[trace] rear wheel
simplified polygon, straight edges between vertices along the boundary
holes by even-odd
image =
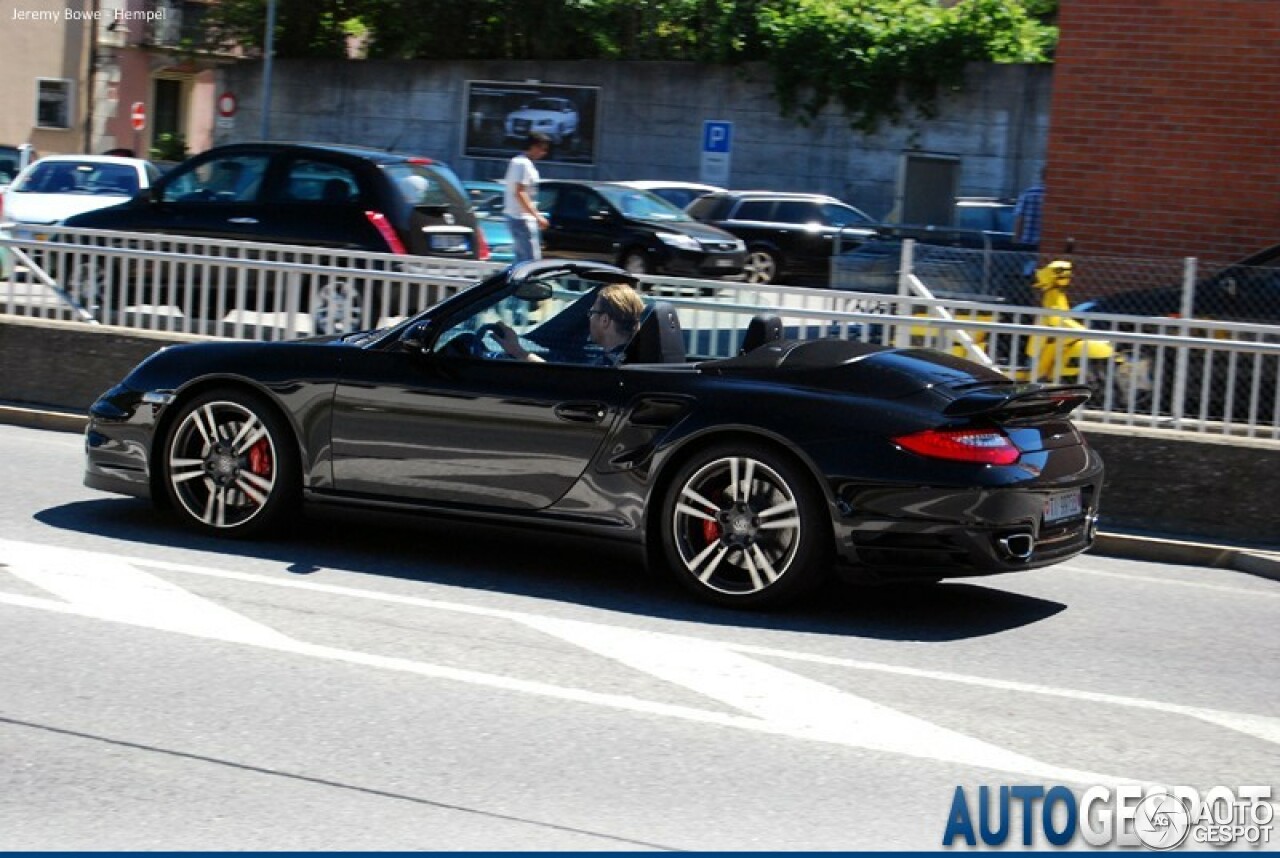
[[[70,298],[83,309],[96,317],[101,312],[105,298],[108,274],[106,266],[112,263],[108,261],[96,263],[82,262],[76,267],[68,284],[67,292]]]
[[[742,608],[765,608],[779,606],[808,592],[825,578],[831,567],[831,540],[821,495],[808,473],[789,459],[761,444],[722,444],[697,453],[679,467],[661,510],[663,550],[668,564],[681,583],[705,601]]]
[[[374,326],[363,322],[362,309],[362,299],[358,290],[353,284],[339,280],[319,286],[311,298],[310,308],[314,331],[318,334],[344,334]]]
[[[744,269],[745,278],[747,283],[768,284],[777,282],[780,270],[780,262],[778,256],[773,252],[764,248],[752,248],[748,253]]]
[[[284,419],[261,397],[246,391],[223,389],[199,395],[182,406],[164,442],[161,466],[165,489],[175,508],[188,524],[205,532],[234,536],[248,536],[263,532],[297,509],[300,492],[300,473],[292,438]]]
[[[1113,410],[1144,412],[1151,408],[1154,383],[1151,359],[1134,350],[1128,350],[1117,356],[1110,368],[1105,360],[1096,360],[1089,363],[1085,382],[1092,392],[1090,406],[1101,409],[1109,407]]]
[[[646,256],[642,250],[633,249],[626,252],[623,256],[620,267],[634,275],[641,275],[650,273],[651,266]]]

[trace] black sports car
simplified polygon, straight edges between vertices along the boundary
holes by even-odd
[[[1089,396],[1084,388],[1019,384],[976,364],[926,349],[897,349],[841,340],[783,341],[777,318],[752,319],[738,357],[689,361],[677,314],[667,303],[649,306],[619,362],[606,361],[585,334],[597,292],[609,283],[636,283],[630,275],[609,265],[549,260],[515,265],[394,328],[358,334],[288,342],[229,341],[168,347],[151,356],[93,405],[87,433],[87,486],[156,499],[198,529],[231,535],[265,532],[307,500],[549,525],[631,541],[706,600],[741,607],[771,606],[803,593],[834,570],[880,580],[935,579],[1023,570],[1062,561],[1089,547],[1094,534],[1104,467],[1066,416]],[[523,347],[546,362],[506,360],[494,334],[514,327]]]

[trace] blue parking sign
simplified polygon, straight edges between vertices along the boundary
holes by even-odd
[[[703,152],[728,154],[731,150],[732,134],[732,123],[727,121],[718,121],[708,120],[704,122],[703,145]]]

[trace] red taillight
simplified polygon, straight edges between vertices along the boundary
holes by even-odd
[[[368,220],[378,231],[381,236],[386,242],[391,252],[406,256],[407,252],[399,237],[385,216],[380,212],[369,210],[364,213]]]
[[[915,453],[932,458],[996,465],[1006,465],[1015,463],[1021,453],[1007,436],[995,429],[930,429],[893,439],[897,444]]]
[[[477,226],[473,231],[476,237],[477,253],[477,259],[481,260],[485,260],[489,259],[491,255],[491,251],[482,229]]]

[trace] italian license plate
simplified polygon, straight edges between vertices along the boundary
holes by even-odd
[[[429,242],[432,249],[438,251],[455,251],[464,250],[467,245],[467,240],[465,236],[458,234],[436,234],[430,236]]]
[[[714,260],[714,265],[717,267],[730,267],[734,264],[734,260],[729,258],[722,258]]]
[[[1081,515],[1083,511],[1080,489],[1052,494],[1045,498],[1043,510],[1043,518],[1046,523],[1052,523]]]

